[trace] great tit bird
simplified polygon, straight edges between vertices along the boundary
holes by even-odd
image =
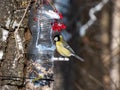
[[[59,34],[54,36],[54,41],[56,45],[57,52],[61,55],[67,57],[73,56],[82,61],[84,61],[84,59],[83,59],[77,55],[75,53],[71,47],[66,43],[62,36],[62,35]]]

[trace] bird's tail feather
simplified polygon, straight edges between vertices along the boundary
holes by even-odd
[[[84,59],[75,54],[72,55],[81,61],[84,61]]]

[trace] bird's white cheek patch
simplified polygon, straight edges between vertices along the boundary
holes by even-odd
[[[58,38],[56,37],[55,36],[54,41],[58,41]]]

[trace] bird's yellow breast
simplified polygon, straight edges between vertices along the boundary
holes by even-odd
[[[63,56],[69,57],[70,55],[71,57],[71,52],[66,48],[64,47],[63,43],[58,41],[57,43],[56,41],[56,44],[57,52]]]

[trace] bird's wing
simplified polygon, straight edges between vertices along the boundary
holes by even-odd
[[[67,48],[72,54],[75,53],[71,47],[64,41],[62,42],[65,44],[63,44],[65,48]]]

